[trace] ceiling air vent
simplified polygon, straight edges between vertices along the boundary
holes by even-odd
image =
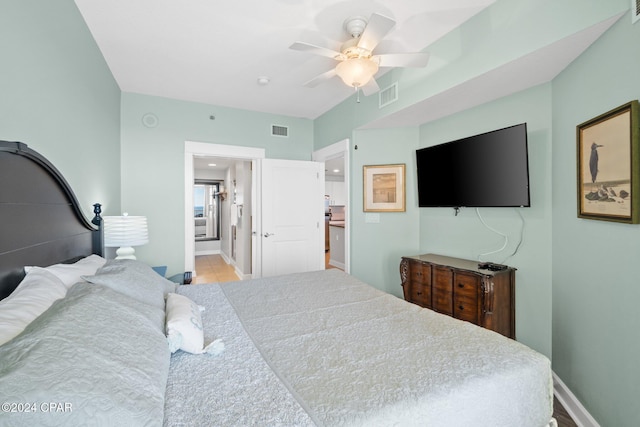
[[[637,22],[640,18],[640,0],[632,0],[631,12],[632,20],[633,23]]]
[[[271,135],[273,136],[284,137],[288,137],[288,134],[289,128],[285,126],[277,125],[272,125],[271,128]]]
[[[398,92],[397,90],[398,84],[397,82],[379,92],[379,108],[382,108],[398,100]]]

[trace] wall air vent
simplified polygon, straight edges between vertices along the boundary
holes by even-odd
[[[289,129],[288,127],[279,125],[271,125],[271,135],[273,136],[284,137],[288,137]]]
[[[397,82],[379,92],[379,108],[382,108],[398,100],[398,84]]]
[[[631,0],[631,11],[632,21],[633,23],[637,22],[640,18],[640,0]]]

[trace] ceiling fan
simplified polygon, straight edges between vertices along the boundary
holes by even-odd
[[[402,53],[374,55],[373,51],[379,43],[395,25],[395,20],[374,12],[369,19],[359,16],[353,17],[345,20],[344,27],[348,34],[352,37],[343,44],[339,52],[331,49],[303,42],[295,42],[289,47],[294,50],[303,51],[331,58],[339,62],[336,67],[303,84],[308,87],[313,87],[337,75],[341,78],[346,85],[354,87],[356,91],[361,89],[366,96],[378,92],[379,87],[374,77],[380,67],[423,67],[427,65],[429,53]]]

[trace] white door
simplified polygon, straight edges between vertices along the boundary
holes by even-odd
[[[318,162],[269,159],[261,159],[256,162],[258,170],[254,173],[260,182],[257,184],[259,199],[257,206],[261,206],[261,222],[254,224],[254,243],[259,254],[254,258],[257,262],[262,261],[254,270],[254,277],[263,277],[324,269],[324,164]]]

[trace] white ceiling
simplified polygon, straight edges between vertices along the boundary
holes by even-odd
[[[204,171],[209,170],[221,170],[225,171],[234,163],[238,161],[238,159],[218,157],[204,156],[194,156],[194,170],[200,170]]]
[[[368,18],[374,12],[393,18],[398,23],[373,53],[419,52],[496,0],[411,0],[377,1],[355,0],[246,0],[241,2],[201,0],[178,1],[172,0],[75,0],[111,71],[122,91],[170,98],[248,110],[314,119],[353,94],[353,89],[343,84],[337,77],[315,88],[303,87],[305,82],[333,67],[336,62],[331,59],[289,49],[293,42],[302,41],[337,50],[348,37],[342,24],[347,18],[360,15]],[[262,86],[256,82],[262,76],[269,78],[269,84]]]

